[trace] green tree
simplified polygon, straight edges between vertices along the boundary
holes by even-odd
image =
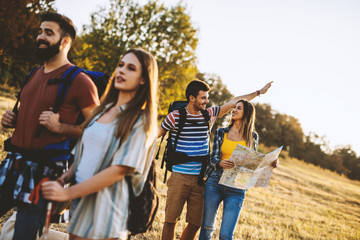
[[[317,134],[312,132],[307,135],[304,135],[301,125],[297,119],[288,115],[278,113],[272,109],[269,104],[255,104],[257,112],[256,129],[260,136],[260,141],[268,146],[278,146],[283,145],[285,150],[287,150],[291,156],[336,172],[340,174],[344,174],[350,178],[355,179],[360,179],[360,160],[350,146],[338,147],[335,151],[331,152],[325,136],[320,136]]]
[[[357,159],[354,163],[353,163],[351,171],[348,176],[349,178],[353,179],[360,180],[360,157],[358,158]]]
[[[270,105],[268,104],[264,104],[256,103],[255,105],[256,111],[256,115],[255,128],[259,135],[260,141],[264,144],[268,146],[273,146],[275,138],[276,138],[274,134],[275,126],[273,111]]]
[[[43,11],[52,10],[52,5],[55,0],[15,0],[17,1],[0,0],[0,83],[15,86],[19,86],[27,73],[33,65],[39,63],[34,55],[35,47],[35,38],[39,23],[37,15],[38,13]]]
[[[279,145],[283,145],[286,149],[288,149],[290,156],[296,157],[298,153],[298,150],[301,149],[301,145],[303,144],[303,140],[304,134],[301,126],[297,119],[291,116],[284,114],[277,114],[274,120],[279,123],[280,127],[280,134],[278,137],[279,141],[280,139]]]
[[[343,164],[343,159],[340,155],[333,153],[335,154],[331,154],[327,155],[326,162],[326,166],[325,163],[323,167],[330,169],[332,171],[336,172],[340,174],[343,174],[348,175],[349,172],[348,169],[345,168]]]
[[[359,169],[360,164],[360,160],[357,156],[355,152],[351,149],[351,146],[344,146],[340,147],[340,146],[336,149],[335,149],[332,155],[335,155],[339,157],[343,166],[346,170],[342,170],[344,171],[340,172],[345,174],[349,177],[353,179],[360,179],[360,167]],[[339,172],[337,168],[336,170]]]
[[[329,168],[327,162],[326,158],[326,154],[322,149],[323,138],[318,135],[312,132],[305,136],[304,149],[303,155],[302,155],[300,159],[302,159],[307,162],[312,163],[315,165],[317,165],[325,168]]]
[[[272,110],[271,106],[267,104],[261,104],[257,103],[256,106],[257,114],[256,119],[256,129],[259,133],[261,142],[268,146],[279,146],[281,145],[289,152],[290,156],[301,158],[304,147],[304,134],[301,126],[297,118],[287,115],[278,113]]]
[[[196,64],[195,50],[198,42],[197,35],[197,29],[193,27],[185,8],[180,3],[171,7],[167,7],[154,1],[149,2],[143,6],[131,0],[112,0],[109,9],[103,8],[91,15],[91,24],[83,27],[84,33],[77,41],[74,46],[74,50],[71,55],[74,62],[80,66],[89,69],[111,73],[119,60],[120,55],[130,47],[140,46],[150,51],[156,58],[159,64],[160,82],[159,86],[160,100],[160,115],[165,115],[170,102],[184,98],[184,91],[187,83],[194,78],[197,71]]]

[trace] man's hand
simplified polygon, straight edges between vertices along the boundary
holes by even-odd
[[[64,173],[58,178],[57,177],[57,181],[62,185],[64,185],[70,182],[73,177],[73,175],[71,171],[68,171]]]
[[[8,128],[15,128],[16,122],[17,114],[11,111],[6,111],[3,115],[2,117],[1,124],[3,127]]]
[[[68,188],[63,188],[63,187],[59,182],[55,181],[49,181],[42,183],[41,188],[42,193],[44,198],[48,200],[57,201],[65,201],[70,200],[70,197],[68,193]]]
[[[261,94],[265,94],[271,86],[271,84],[274,82],[272,81],[268,83],[263,87],[263,88],[259,90]]]
[[[235,166],[234,162],[229,160],[222,160],[219,162],[219,166],[223,168],[223,169],[227,169],[232,168]]]
[[[61,124],[59,118],[60,120],[60,116],[59,113],[55,113],[51,111],[43,111],[40,116],[39,119],[39,123],[44,126],[50,131],[52,132],[59,133],[60,131]]]

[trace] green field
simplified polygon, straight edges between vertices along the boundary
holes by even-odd
[[[280,166],[274,172],[268,188],[253,188],[248,190],[244,205],[236,229],[234,239],[360,239],[360,182],[351,180],[334,173],[289,157],[284,151],[280,158]],[[160,167],[160,162],[157,162],[158,191],[160,196],[160,207],[151,231],[143,235],[138,235],[133,239],[160,239],[164,215],[166,191],[166,185],[162,183],[164,171]],[[14,102],[11,92],[0,89],[0,115],[6,110],[11,109]],[[180,238],[181,230],[185,227],[184,212],[177,226],[176,239]],[[5,140],[12,132],[1,127],[0,134],[1,141]],[[52,228],[64,231],[64,225],[53,224]],[[7,214],[0,219],[0,230],[5,220],[11,214]],[[273,150],[260,146],[260,151],[269,152]],[[221,208],[217,223],[217,226],[221,215]],[[215,233],[216,240],[218,236],[218,229]],[[0,156],[4,158],[4,152]]]

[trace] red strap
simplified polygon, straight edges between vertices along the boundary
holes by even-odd
[[[39,193],[41,186],[42,183],[50,180],[50,178],[48,177],[44,178],[36,185],[36,186],[31,193],[29,197],[29,199],[32,203],[33,204],[37,204],[37,203],[39,199]]]

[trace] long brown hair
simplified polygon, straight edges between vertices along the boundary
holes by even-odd
[[[236,105],[241,102],[243,103],[244,108],[243,110],[244,112],[241,125],[239,131],[242,136],[246,142],[247,147],[249,148],[253,148],[254,144],[254,140],[253,133],[255,130],[255,125],[256,111],[254,105],[246,100],[239,100],[236,104]],[[231,128],[234,124],[235,120],[231,119],[230,121],[229,128]]]
[[[142,70],[141,74],[145,84],[140,85],[134,97],[126,104],[126,108],[117,115],[118,122],[117,123],[116,138],[120,138],[120,144],[126,140],[132,130],[133,127],[140,115],[144,116],[143,117],[144,130],[146,133],[148,142],[156,138],[157,132],[157,93],[158,71],[157,63],[154,57],[147,51],[141,48],[132,48],[124,53],[121,59],[126,55],[130,53],[134,54],[141,64]],[[109,83],[101,100],[101,104],[97,107],[83,125],[84,129],[89,124],[94,117],[103,111],[108,104],[115,105],[119,96],[119,92],[114,85],[115,83],[116,67],[109,81]]]

